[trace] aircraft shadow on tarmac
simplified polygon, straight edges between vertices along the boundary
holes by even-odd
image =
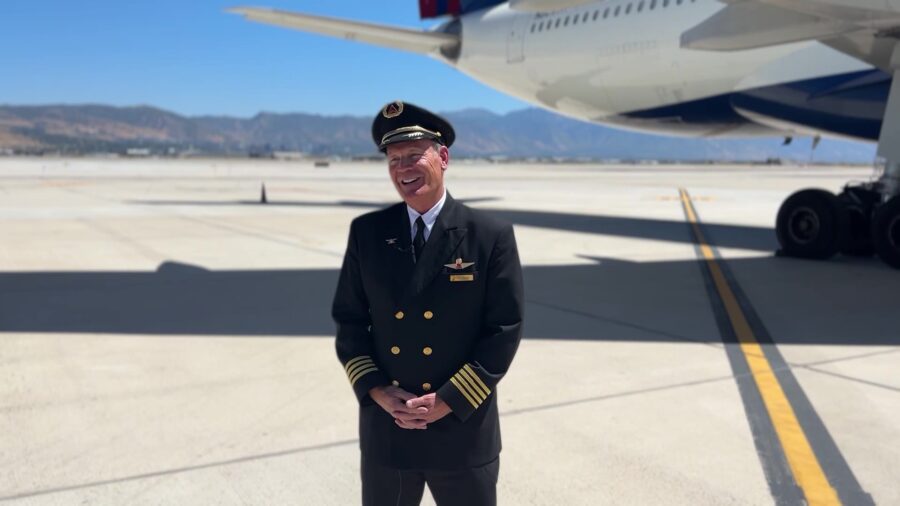
[[[537,211],[479,208],[513,224],[575,232],[676,242],[692,242],[684,221]],[[704,227],[715,239],[717,246],[758,251],[775,251],[778,247],[773,228],[726,224],[705,223]],[[325,202],[303,201],[282,201],[263,204],[257,201],[198,201],[176,200],[129,200],[128,204],[198,206],[236,206],[263,205],[309,207],[340,207],[380,209],[390,204],[382,202],[350,201]],[[459,200],[467,204],[496,201],[498,197],[482,197]]]
[[[330,306],[338,270],[277,270],[213,271],[168,261],[152,272],[0,272],[0,332],[149,334],[163,336],[188,335],[270,336],[333,336]],[[593,257],[593,262],[579,265],[526,267],[526,338],[621,341],[719,343],[699,261],[631,262]],[[752,289],[745,290],[752,304],[766,299],[756,306],[776,343],[785,344],[900,345],[900,334],[896,329],[896,294],[900,288],[900,276],[874,260],[847,259],[830,262],[810,262],[767,257],[730,260],[727,264],[739,279],[752,280]]]

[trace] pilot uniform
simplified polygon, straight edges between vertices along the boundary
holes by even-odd
[[[413,242],[418,224],[411,225],[413,211],[403,203],[360,216],[353,221],[331,313],[337,325],[336,350],[359,404],[359,427],[365,504],[396,504],[402,492],[419,496],[402,499],[399,504],[418,504],[426,480],[438,504],[492,504],[495,499],[472,496],[478,487],[466,485],[473,480],[488,480],[491,494],[495,491],[501,445],[496,386],[510,366],[522,335],[523,289],[521,268],[512,226],[457,202],[446,192],[419,259],[415,258]],[[453,411],[420,431],[404,429],[367,394],[371,388],[392,384],[418,396],[435,392]],[[424,130],[427,136],[448,145],[453,141],[453,129],[440,117],[411,105],[398,102],[386,106],[373,125],[373,137],[381,149],[393,135],[420,137],[415,133]],[[372,480],[378,480],[380,489],[372,490]],[[389,117],[398,107],[402,113]]]

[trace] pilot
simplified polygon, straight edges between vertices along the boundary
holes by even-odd
[[[521,338],[523,315],[523,286],[521,268],[512,226],[454,200],[445,188],[443,177],[450,160],[449,149],[456,137],[452,126],[443,118],[415,105],[398,101],[385,105],[371,124],[374,142],[386,156],[390,179],[403,202],[353,219],[331,313],[337,325],[336,351],[358,401],[363,505],[419,505],[426,483],[437,505],[495,505],[501,445],[496,388],[511,364]]]

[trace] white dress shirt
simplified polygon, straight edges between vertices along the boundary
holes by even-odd
[[[446,187],[441,199],[429,210],[425,213],[421,215],[407,204],[407,208],[410,225],[411,237],[413,241],[417,232],[415,221],[421,216],[425,225],[424,237],[426,242],[430,236],[431,231],[446,200],[447,194]]]

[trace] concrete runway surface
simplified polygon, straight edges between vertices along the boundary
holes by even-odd
[[[810,262],[775,257],[774,215],[786,195],[805,186],[837,189],[848,180],[868,178],[872,170],[860,168],[540,165],[491,165],[452,161],[446,181],[453,196],[514,222],[526,278],[526,336],[511,370],[498,388],[504,441],[498,490],[501,505],[676,504],[900,504],[900,306],[900,275],[873,258]],[[346,162],[315,169],[310,162],[0,158],[0,503],[23,505],[292,504],[345,505],[359,503],[356,402],[334,353],[329,308],[351,218],[397,200],[383,164]],[[263,181],[270,204],[257,204]]]

